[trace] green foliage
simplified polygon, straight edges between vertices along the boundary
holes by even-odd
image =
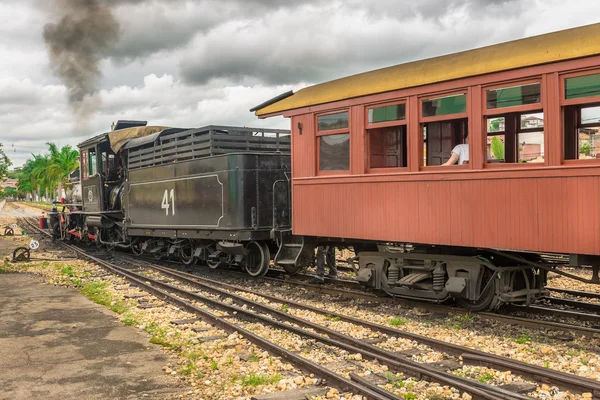
[[[494,158],[497,160],[504,160],[505,158],[505,148],[504,144],[500,138],[496,136],[494,136],[493,138],[492,136],[491,147],[492,153],[494,154]]]
[[[178,370],[179,374],[184,375],[191,375],[195,372],[197,368],[195,364],[190,362],[185,365]]]
[[[106,290],[108,283],[106,282],[93,282],[84,286],[81,291],[84,295],[96,303],[105,306],[114,312],[122,314],[128,310],[128,308],[124,302],[114,299],[112,295]]]
[[[408,321],[406,318],[400,317],[395,317],[390,320],[389,324],[393,326],[398,326],[405,325],[409,322]]]
[[[472,325],[475,319],[475,316],[469,313],[455,316],[447,323],[447,327],[452,328],[456,330],[458,330],[466,328]]]
[[[253,386],[255,387],[260,385],[271,384],[279,382],[282,378],[281,374],[268,375],[264,375],[253,373],[240,377],[242,386],[246,387],[249,386]]]
[[[14,198],[16,199],[18,195],[18,192],[16,188],[8,187],[7,187],[3,189],[0,189],[0,199],[9,198]]]
[[[407,393],[405,393],[401,396],[405,399],[409,400],[413,400],[417,398],[417,395],[413,393],[409,392]]]
[[[525,334],[520,334],[514,341],[517,343],[522,344],[526,344],[532,341],[532,338],[529,336]]]
[[[579,144],[579,153],[584,155],[589,156],[591,152],[591,146],[589,142],[587,141],[580,141]]]
[[[484,373],[478,377],[479,382],[483,383],[487,383],[493,380],[494,378],[494,376],[490,373]]]
[[[8,270],[9,265],[7,260],[3,260],[5,261],[1,264],[0,265],[0,274],[9,272],[9,268]]]
[[[391,372],[387,371],[385,374],[386,379],[391,383],[393,387],[398,388],[404,387],[405,385],[405,381],[404,383],[405,377],[402,375],[398,374],[398,375],[394,374]]]
[[[7,157],[2,148],[2,144],[0,142],[0,181],[2,181],[7,175],[9,166],[13,164],[12,163],[8,157]]]
[[[25,193],[35,192],[39,187],[42,192],[49,190],[53,191],[57,189],[59,185],[67,186],[68,182],[68,175],[79,168],[79,152],[68,145],[64,146],[59,150],[55,143],[47,143],[48,149],[48,154],[42,155],[36,155],[32,154],[33,159],[27,160],[19,174],[18,188],[20,192]]]
[[[287,304],[283,304],[281,307],[281,311],[286,312],[287,314],[289,307]]]

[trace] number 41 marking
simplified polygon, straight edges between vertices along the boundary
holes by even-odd
[[[164,193],[162,201],[162,206],[161,204],[162,209],[165,209],[166,216],[170,215],[169,214],[169,207],[171,207],[172,211],[172,215],[175,215],[175,193],[173,188],[169,191],[167,188]],[[170,198],[171,203],[169,205],[169,196]]]

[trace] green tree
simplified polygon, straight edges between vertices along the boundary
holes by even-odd
[[[494,158],[498,160],[504,160],[505,158],[505,149],[504,144],[501,139],[497,136],[493,136],[495,137],[492,137],[491,146],[492,153],[494,154]]]
[[[0,142],[0,181],[4,180],[8,173],[8,169],[12,164],[9,158],[7,157],[2,148],[2,144]]]
[[[580,141],[579,146],[579,153],[584,155],[589,156],[591,152],[591,147],[589,142],[585,140],[584,141]]]
[[[49,150],[49,155],[50,163],[48,172],[59,185],[66,185],[68,182],[68,175],[79,168],[79,152],[68,145],[64,146],[59,150],[54,143],[47,143]]]
[[[48,193],[49,192],[53,193],[62,186],[68,183],[68,177],[70,173],[79,168],[79,161],[78,163],[79,152],[68,145],[63,147],[59,150],[55,144],[51,143],[47,143],[48,147],[48,154],[42,155],[38,155],[32,154],[33,159],[27,160],[19,174],[18,183],[18,190],[22,193],[32,193],[38,190]]]
[[[5,187],[0,193],[0,198],[8,198],[10,197],[16,199],[18,196],[18,192],[16,188],[10,187]]]

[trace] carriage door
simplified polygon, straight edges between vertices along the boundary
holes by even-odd
[[[459,144],[464,143],[463,139],[467,131],[467,119],[459,119],[457,120],[443,121],[424,124],[425,135],[426,139],[426,166],[433,166],[440,165],[448,160],[454,147]]]

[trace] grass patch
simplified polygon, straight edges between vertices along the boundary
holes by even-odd
[[[289,308],[290,307],[286,304],[282,304],[284,305],[281,305],[281,311],[282,311],[287,313]]]
[[[409,392],[402,395],[403,398],[409,400],[413,400],[417,398],[417,395]]]
[[[0,273],[6,273],[10,272],[8,268],[9,266],[8,260],[7,262],[6,260],[1,264],[0,265]]]
[[[273,384],[279,382],[282,378],[281,374],[267,375],[263,375],[252,373],[251,374],[242,376],[240,378],[242,386],[246,387],[249,386],[253,386],[255,387],[261,385],[269,384]]]
[[[197,368],[195,364],[190,362],[184,366],[179,368],[177,372],[181,375],[187,376],[192,375],[196,372]]]
[[[397,388],[401,388],[405,386],[405,378],[404,376],[399,374],[397,375],[391,372],[387,371],[385,374],[386,379],[391,383],[393,387]]]
[[[69,266],[61,269],[60,269],[60,273],[63,275],[70,277],[72,277],[76,276],[76,275],[71,266]],[[61,267],[59,266],[56,268],[60,268]]]
[[[105,282],[93,282],[86,285],[81,289],[81,293],[93,301],[98,304],[103,305],[110,309],[110,310],[119,314],[122,314],[129,310],[129,308],[124,301],[115,299],[106,289],[109,283]]]
[[[519,344],[527,344],[531,342],[532,340],[533,339],[529,336],[525,334],[520,334],[516,339],[515,337],[514,341]]]
[[[469,313],[461,315],[457,316],[454,317],[452,322],[451,325],[455,330],[463,329],[473,324],[474,320],[475,320],[475,316]]]
[[[325,317],[326,320],[330,320],[336,322],[341,320],[342,319],[338,316],[334,316],[330,314],[326,314]]]
[[[484,373],[478,377],[478,381],[482,383],[487,383],[493,380],[494,378],[494,376],[490,373]]]
[[[211,360],[210,366],[213,371],[215,371],[219,369],[218,363],[214,360]]]
[[[394,317],[396,318],[392,318],[389,323],[393,326],[400,326],[405,325],[409,322],[408,321],[406,318],[400,317]]]

